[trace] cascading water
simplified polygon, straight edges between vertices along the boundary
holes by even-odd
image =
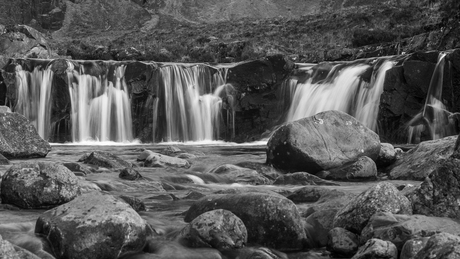
[[[75,71],[70,61],[69,68],[67,71],[72,108],[71,116],[72,120],[72,137],[74,142],[89,141],[105,141],[128,142],[133,140],[131,110],[126,83],[124,79],[125,66],[121,65],[115,68],[113,77],[115,82],[107,80],[107,75],[98,77],[91,75],[85,73],[83,65],[80,67],[80,71]]]
[[[222,100],[219,96],[219,92],[212,94],[213,90],[225,84],[225,74],[219,70],[215,73],[210,75],[204,66],[195,65],[189,66],[175,64],[165,66],[160,68],[161,76],[163,80],[162,99],[164,100],[162,104],[154,103],[154,115],[158,115],[158,109],[164,109],[165,113],[165,122],[166,128],[162,137],[162,141],[193,141],[214,140],[219,134],[219,128],[222,105]],[[154,118],[155,123],[160,124],[158,120]],[[153,127],[157,128],[158,124]]]
[[[51,87],[53,78],[53,71],[49,68],[43,70],[39,67],[35,67],[32,72],[24,71],[19,64],[16,68],[16,79],[17,101],[13,111],[23,114],[35,127],[40,136],[45,139],[48,139],[49,133],[50,115],[51,111],[50,100]]]
[[[430,138],[433,139],[437,139],[456,134],[456,129],[453,121],[449,120],[450,112],[446,110],[446,107],[442,101],[442,97],[444,68],[447,61],[445,60],[446,54],[441,52],[438,57],[438,61],[434,70],[430,83],[425,103],[420,113],[415,116],[409,123],[408,132],[408,143],[417,143],[421,141],[422,132],[427,131]]]
[[[383,91],[383,84],[386,71],[394,66],[394,62],[390,60],[382,60],[378,70],[373,73],[370,83],[363,80],[362,75],[372,68],[368,63],[356,63],[346,66],[343,64],[336,64],[330,69],[325,79],[318,81],[312,70],[312,65],[305,68],[309,70],[310,76],[305,83],[298,83],[296,79],[291,79],[294,81],[284,86],[290,87],[291,91],[292,101],[287,114],[286,121],[292,121],[307,117],[323,111],[332,110],[337,110],[345,112],[355,117],[368,127],[376,131],[376,122],[380,100],[380,96]]]

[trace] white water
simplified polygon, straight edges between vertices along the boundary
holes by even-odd
[[[129,142],[133,140],[132,128],[131,107],[124,76],[125,66],[121,65],[115,69],[114,75],[115,83],[102,78],[85,74],[82,66],[78,73],[68,70],[68,82],[79,82],[69,84],[69,89],[72,105],[72,110],[71,114],[72,122],[72,136],[73,142],[89,141],[93,140],[100,141],[104,141]]]
[[[425,104],[420,113],[415,116],[408,124],[413,126],[408,126],[408,143],[418,143],[422,140],[421,136],[424,131],[428,134],[430,139],[437,139],[456,134],[454,122],[449,120],[450,112],[446,110],[446,106],[442,101],[443,79],[446,53],[440,53],[438,57],[438,61],[434,70],[430,83],[426,99]]]
[[[19,64],[16,68],[16,78],[17,100],[16,106],[14,107],[13,111],[23,114],[35,127],[40,136],[44,139],[48,139],[49,132],[51,105],[50,95],[53,76],[53,73],[50,68],[43,70],[39,67],[35,67],[32,72],[24,71]]]
[[[206,67],[198,65],[194,66],[169,65],[159,68],[163,79],[163,89],[164,98],[159,98],[164,100],[163,104],[165,113],[165,117],[166,131],[163,137],[162,141],[200,141],[216,139],[220,132],[220,123],[222,104],[222,100],[219,95],[220,91],[214,91],[220,86],[225,84],[225,73],[219,71],[210,76],[209,71]],[[158,114],[159,105],[155,103],[153,115]],[[154,118],[155,123],[154,128],[161,122]]]
[[[312,116],[320,112],[331,110],[337,110],[345,112],[355,117],[365,125],[371,129],[376,130],[376,122],[380,100],[380,96],[383,91],[383,85],[386,71],[395,65],[392,61],[384,61],[377,72],[373,74],[371,82],[367,83],[361,79],[361,75],[372,66],[365,64],[356,64],[344,67],[342,64],[336,65],[330,70],[325,80],[313,83],[314,77],[310,77],[305,83],[299,83],[294,79],[284,87],[290,87],[290,94],[292,101],[288,112],[286,121],[294,121],[306,117]],[[306,67],[307,70],[312,67]]]

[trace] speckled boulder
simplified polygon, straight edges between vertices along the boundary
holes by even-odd
[[[353,117],[343,112],[331,110],[319,113],[313,116],[285,124],[276,130],[268,142],[267,157],[267,163],[272,165],[278,168],[290,171],[303,171],[314,174],[320,171],[338,167],[350,162],[356,161],[360,156],[367,156],[374,160],[378,157],[380,149],[380,142],[379,137],[375,132],[364,126],[357,120]]]
[[[42,139],[37,132],[34,126],[30,124],[26,117],[18,113],[4,112],[0,112],[0,154],[8,158],[21,158],[44,157],[51,151],[51,147],[48,142]]]
[[[145,150],[140,154],[138,155],[137,160],[138,161],[143,161],[143,166],[146,167],[168,167],[189,168],[190,164],[187,160],[158,153],[149,150]]]
[[[198,216],[205,212],[217,209],[222,209],[229,210],[242,220],[247,229],[249,244],[257,244],[281,250],[301,250],[306,242],[306,237],[301,220],[300,214],[295,204],[291,201],[280,195],[264,193],[241,193],[239,194],[216,194],[207,196],[197,201],[190,207],[185,216],[185,221],[190,222]]]
[[[9,168],[2,178],[0,194],[3,203],[15,205],[19,207],[28,209],[35,208],[51,208],[70,201],[80,194],[80,189],[77,177],[68,169],[64,166],[60,164],[48,162],[26,162],[14,165]]]
[[[381,143],[381,147],[378,158],[377,159],[375,163],[376,163],[377,167],[382,168],[390,165],[396,161],[396,151],[393,145],[389,143]]]
[[[446,233],[439,233],[430,237],[423,248],[416,254],[414,258],[419,259],[430,259],[434,258],[439,259],[456,259],[460,258],[460,236],[450,234]]]
[[[417,237],[406,241],[401,250],[400,257],[400,259],[416,259],[416,254],[421,251],[428,241],[429,237]]]
[[[82,195],[70,202],[55,208],[46,212],[39,217],[36,223],[35,233],[42,235],[47,237],[57,258],[82,259],[89,259],[98,258],[103,259],[116,258],[125,252],[140,250],[146,242],[146,238],[151,232],[150,228],[144,219],[143,219],[127,204],[114,198],[113,196],[96,192],[90,192]]]
[[[337,255],[342,256],[348,257],[354,255],[358,249],[359,245],[359,239],[357,235],[345,229],[336,227],[330,230],[328,234],[328,238],[327,249],[331,252]]]
[[[78,161],[87,164],[103,167],[111,169],[118,169],[129,168],[133,166],[130,162],[128,162],[109,152],[101,151],[93,151],[95,152],[88,153],[83,155]]]
[[[317,174],[319,177],[330,180],[345,181],[356,181],[375,180],[377,177],[377,168],[375,162],[370,158],[366,156],[361,156],[363,157],[359,157],[357,161],[353,162],[347,164],[337,168],[333,168],[326,171],[322,171]]]
[[[187,243],[191,247],[211,247],[220,250],[243,248],[247,242],[247,231],[243,221],[234,214],[227,210],[219,209],[206,212],[198,216],[181,231],[180,235]]]
[[[334,219],[333,227],[342,227],[355,233],[360,234],[362,229],[365,227],[369,220],[375,213],[380,211],[385,212],[391,212],[395,214],[412,214],[412,210],[410,201],[406,197],[399,193],[398,189],[392,184],[388,182],[381,182],[371,187],[352,200],[345,206],[341,208]]]

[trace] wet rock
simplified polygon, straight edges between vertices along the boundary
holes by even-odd
[[[147,259],[152,258],[191,259],[224,259],[219,251],[215,249],[207,248],[188,248],[182,245],[175,241],[157,240],[149,237],[146,244],[141,252],[135,253],[128,253],[124,256],[119,257],[119,259],[123,259],[142,258]]]
[[[143,166],[146,167],[171,167],[188,168],[190,167],[190,163],[186,160],[178,158],[160,154],[149,150],[145,150],[138,156],[137,160],[139,161],[143,161]]]
[[[88,153],[83,155],[78,161],[87,164],[103,167],[110,169],[118,169],[129,168],[133,166],[132,164],[128,162],[109,152],[101,151],[95,151],[88,154]]]
[[[203,194],[199,192],[195,191],[191,191],[184,197],[182,198],[184,199],[193,200],[197,200],[206,196],[206,195]]]
[[[392,242],[400,251],[407,240],[423,235],[423,233],[440,232],[444,232],[453,234],[460,233],[460,223],[448,218],[433,217],[429,217],[422,215],[403,215],[393,214],[389,212],[378,212],[373,215],[366,227],[362,230],[360,240],[361,244],[363,244],[368,240],[372,238],[377,238],[383,240]]]
[[[63,165],[73,172],[75,173],[78,172],[82,173],[85,175],[87,175],[93,173],[93,171],[89,168],[85,166],[83,166],[77,163],[73,162],[69,162],[67,163],[62,163],[62,165]]]
[[[330,209],[324,210],[317,211],[311,214],[304,220],[307,225],[306,230],[310,246],[319,248],[327,246],[328,238],[328,233],[332,228],[334,216],[335,216],[338,210],[336,209]]]
[[[1,184],[1,198],[3,203],[12,204],[26,209],[37,208],[51,208],[70,201],[80,194],[80,190],[77,177],[67,168],[60,164],[49,162],[25,162],[11,166],[3,176]]]
[[[271,166],[264,163],[260,163],[248,161],[243,161],[245,162],[240,162],[234,165],[236,165],[242,167],[251,169],[255,170],[260,174],[273,181],[278,178],[281,174],[275,169]]]
[[[418,237],[409,240],[405,242],[404,246],[402,247],[400,255],[400,259],[416,259],[416,257],[417,253],[421,251],[422,249],[426,244],[429,238],[430,237]]]
[[[143,247],[151,230],[147,223],[127,204],[116,199],[113,196],[96,192],[84,194],[70,202],[48,211],[41,215],[36,222],[35,233],[42,235],[47,236],[53,250],[58,258],[116,258],[121,254],[128,251],[139,250]]]
[[[134,168],[124,168],[120,171],[119,178],[126,180],[130,180],[132,181],[136,180],[143,179],[142,175],[139,172],[139,171]]]
[[[137,212],[142,211],[146,211],[146,209],[145,205],[143,201],[137,198],[132,196],[121,195],[118,197],[129,205]]]
[[[435,168],[452,154],[454,145],[456,141],[457,136],[451,136],[441,139],[422,142],[408,152],[404,153],[402,157],[396,161],[393,165],[388,168],[390,179],[417,180],[423,181]]]
[[[360,194],[341,209],[337,214],[334,220],[334,227],[341,227],[359,234],[366,225],[371,217],[377,212],[381,211],[384,212],[391,212],[395,214],[412,214],[412,210],[410,201],[405,196],[401,195],[395,186],[388,182],[381,182],[371,187]]]
[[[412,201],[414,213],[432,216],[447,217],[456,219],[460,219],[460,206],[459,202],[460,196],[460,166],[457,159],[449,159],[440,165],[427,177],[417,189],[406,195]]]
[[[297,173],[292,173],[284,175],[279,176],[273,183],[273,185],[320,185],[339,186],[339,184],[319,178],[320,177],[304,172],[295,172]]]
[[[298,189],[291,194],[286,197],[296,203],[307,202],[317,202],[321,198],[330,199],[343,196],[345,195],[345,193],[340,191],[328,189],[320,187],[315,187],[309,186]]]
[[[288,259],[287,255],[279,251],[272,249],[264,247],[246,247],[242,248],[233,250],[223,251],[223,254],[228,258],[251,259]]]
[[[10,164],[9,160],[2,155],[0,153],[0,165],[8,165]]]
[[[190,207],[185,216],[184,221],[189,222],[201,214],[210,210],[221,209],[229,210],[242,220],[248,231],[248,244],[257,244],[282,250],[297,250],[302,249],[306,240],[306,236],[301,221],[300,213],[294,203],[282,196],[264,193],[242,193],[236,194],[220,195],[216,194],[207,196],[197,201]]]
[[[182,153],[183,151],[177,147],[173,146],[169,146],[167,147],[160,152],[162,154],[168,156],[173,156],[173,157],[177,155],[178,154]]]
[[[390,165],[396,161],[396,153],[395,149],[393,145],[389,143],[381,143],[381,147],[378,158],[375,162],[378,168],[383,168]]]
[[[15,250],[13,245],[9,242],[7,240],[3,240],[1,236],[0,237],[0,258],[11,259],[21,259]]]
[[[4,113],[0,112],[0,154],[8,158],[22,158],[45,157],[51,150],[51,146],[39,136],[36,130],[24,116],[18,113]]]
[[[398,259],[398,251],[395,245],[390,242],[377,239],[369,239],[364,245],[359,248],[357,253],[351,258],[354,259],[379,258],[383,259]]]
[[[347,257],[354,255],[358,249],[359,245],[359,237],[355,234],[345,229],[337,227],[330,230],[328,234],[328,238],[327,249],[334,254]]]
[[[333,168],[326,171],[322,171],[317,174],[319,178],[320,177],[324,179],[343,181],[356,181],[375,180],[377,176],[377,168],[375,162],[366,156],[359,157],[357,161],[349,163],[337,168]]]
[[[314,174],[320,171],[338,167],[350,162],[356,161],[360,156],[367,156],[373,159],[377,159],[380,149],[380,142],[377,134],[364,126],[353,117],[345,113],[337,111],[325,111],[317,114],[313,116],[289,123],[282,126],[274,133],[268,142],[267,157],[267,163],[279,168],[291,171],[305,171]]]
[[[236,249],[244,247],[247,242],[247,231],[243,221],[234,214],[227,210],[219,209],[206,212],[200,215],[193,220],[181,231],[180,235],[186,242],[189,247],[208,247],[215,248],[219,250]]]
[[[250,169],[241,167],[231,164],[224,164],[210,170],[210,171],[206,172],[210,174],[215,174],[226,178],[228,183],[239,183],[255,185],[264,185],[272,183],[270,180],[261,175],[257,171]]]
[[[421,259],[428,259],[432,258],[441,259],[451,259],[460,258],[460,237],[456,235],[452,235],[447,233],[440,233],[432,236],[427,241],[425,246],[416,254],[414,258]]]

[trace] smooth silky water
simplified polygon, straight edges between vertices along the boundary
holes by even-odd
[[[242,162],[266,163],[266,146],[264,142],[259,142],[243,144],[236,144],[220,142],[208,142],[202,144],[198,143],[140,144],[113,145],[113,143],[96,143],[91,145],[81,144],[52,144],[52,150],[45,158],[33,159],[28,159],[29,161],[76,162],[85,153],[98,150],[110,152],[127,161],[135,163],[138,155],[145,149],[159,152],[171,144],[186,152],[201,152],[205,155],[190,160],[192,166],[188,169],[178,168],[152,168],[138,167],[139,172],[146,180],[131,181],[120,179],[117,172],[109,170],[101,170],[83,177],[79,177],[85,189],[100,189],[104,192],[115,195],[124,195],[136,197],[145,203],[147,211],[138,213],[155,229],[161,239],[167,239],[168,235],[183,228],[186,224],[183,220],[185,212],[195,200],[186,198],[191,192],[196,192],[206,195],[220,190],[231,189],[240,189],[246,191],[271,191],[283,194],[291,192],[304,186],[254,186],[238,184],[229,184],[224,180],[214,176],[211,180],[207,177],[200,178],[200,174],[204,173],[217,166],[224,164],[235,164]],[[34,236],[34,228],[36,220],[46,210],[17,210],[3,204],[0,208],[0,236],[20,246],[35,250],[43,246],[41,239]],[[323,186],[327,188],[358,194],[375,184],[377,182],[338,182],[341,186]],[[156,188],[162,179],[176,184],[176,191],[160,191]],[[180,246],[185,256],[191,252],[174,241],[169,240],[168,249],[177,250]],[[307,258],[330,258],[320,256],[321,251],[309,253]],[[200,258],[200,252],[204,258],[209,250],[198,250],[193,251],[198,254],[195,258]],[[305,210],[312,204],[302,203],[297,205],[300,210]],[[1,165],[0,174],[4,173],[10,166]],[[406,181],[391,181],[398,184],[417,183]],[[24,160],[11,160],[12,164],[20,163]],[[129,258],[156,258],[152,254],[151,257],[126,257]]]

